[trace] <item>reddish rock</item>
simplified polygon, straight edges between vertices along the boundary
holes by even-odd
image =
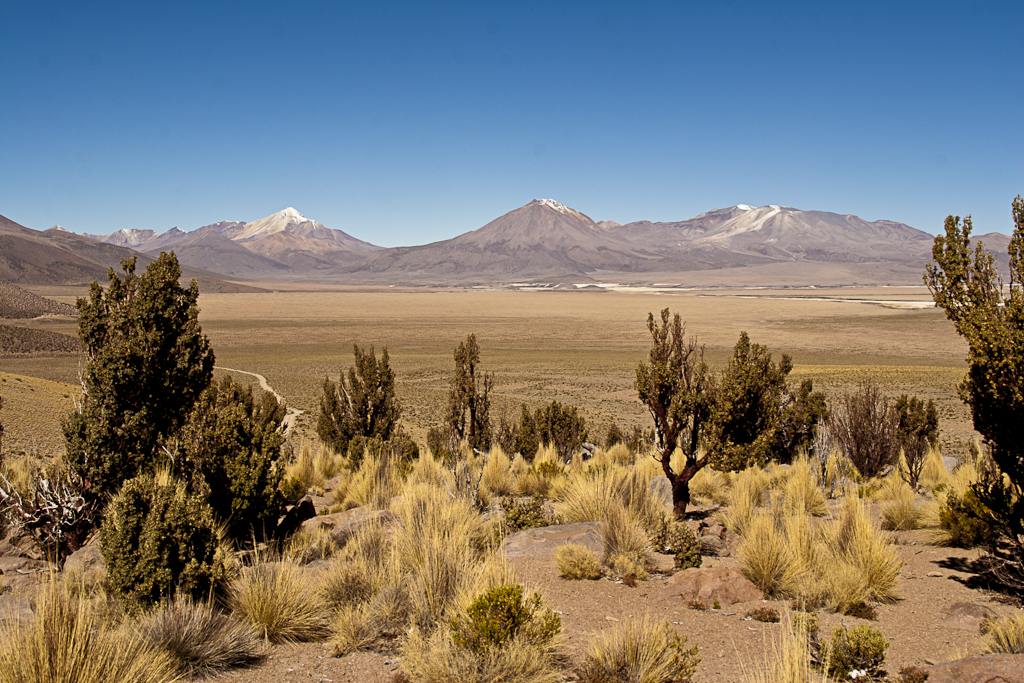
[[[26,530],[16,527],[9,529],[4,538],[0,542],[0,557],[26,557],[39,560],[43,559],[43,555],[40,551],[33,537]]]
[[[996,617],[996,612],[988,606],[970,602],[957,602],[946,609],[947,617],[940,622],[943,626],[977,633],[980,629],[981,624],[986,617]]]
[[[1024,683],[1024,654],[999,654],[967,658],[919,668],[928,674],[927,683]]]
[[[737,569],[724,567],[717,568],[695,568],[687,569],[672,576],[664,588],[652,597],[659,600],[678,600],[687,601],[694,599],[710,604],[717,600],[722,607],[738,603],[762,600],[763,593]]]

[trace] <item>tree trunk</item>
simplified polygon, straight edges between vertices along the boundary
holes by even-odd
[[[686,469],[682,475],[678,475],[672,483],[673,507],[673,512],[677,521],[683,521],[690,501],[689,478],[685,477]],[[689,477],[692,478],[692,473]]]

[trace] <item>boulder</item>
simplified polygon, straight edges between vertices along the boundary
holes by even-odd
[[[63,571],[67,573],[79,573],[88,584],[102,579],[106,572],[105,563],[98,543],[89,543],[73,553],[65,560]]]
[[[705,535],[698,538],[700,543],[702,556],[721,557],[728,557],[731,553],[729,549],[719,537],[711,535]]]
[[[1024,683],[1024,654],[997,654],[967,658],[919,668],[928,674],[928,683]]]
[[[295,505],[290,508],[282,518],[278,524],[277,530],[279,537],[285,537],[291,534],[299,528],[305,520],[312,518],[316,516],[315,506],[310,496],[306,496]]]
[[[981,604],[969,602],[958,602],[945,609],[946,616],[940,623],[945,627],[969,631],[976,633],[979,632],[981,624],[986,617],[993,617],[997,616],[996,612],[989,607]]]
[[[26,626],[31,622],[34,616],[34,610],[32,602],[26,597],[7,594],[0,596],[0,625],[13,625]]]
[[[402,524],[400,520],[393,512],[386,510],[370,510],[365,507],[354,509],[340,514],[347,515],[337,522],[327,536],[339,549],[345,546],[349,539],[361,529],[372,524],[381,524],[389,528]]]
[[[512,558],[528,556],[535,557],[552,556],[558,546],[571,543],[584,545],[599,555],[604,551],[600,532],[601,522],[582,522],[571,524],[556,525],[520,531],[507,537],[503,542],[502,549],[508,558]]]
[[[649,485],[650,493],[656,498],[661,500],[666,506],[673,506],[672,488],[671,484],[666,475],[657,475],[651,481]]]
[[[958,467],[960,463],[960,459],[950,456],[942,456],[943,463],[947,471],[951,473]]]
[[[681,601],[698,600],[710,605],[717,600],[722,607],[738,603],[762,600],[763,592],[743,575],[737,568],[717,567],[715,568],[690,568],[676,574],[670,578],[665,588],[652,596],[658,600]]]
[[[23,528],[13,527],[7,531],[7,532],[2,540],[0,540],[0,557],[26,557],[38,560],[42,560],[44,556],[40,551],[32,535]]]

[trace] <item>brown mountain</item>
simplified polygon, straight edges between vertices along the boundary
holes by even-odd
[[[55,227],[45,231],[35,231],[0,215],[0,280],[16,284],[76,285],[89,283],[94,280],[105,281],[110,267],[120,272],[120,260],[134,256],[137,260],[137,270],[142,271],[155,257],[128,248],[101,242]],[[231,291],[240,287],[252,292],[255,288],[223,282],[223,275],[182,264],[182,276],[186,279],[197,278],[201,285],[205,282],[211,287],[223,291]]]
[[[399,278],[421,281],[442,281],[449,279],[454,282],[487,281],[565,276],[606,271],[645,271],[654,261],[656,254],[635,248],[630,242],[601,228],[589,216],[549,199],[540,199],[514,210],[478,229],[451,239],[422,246],[387,249],[338,271],[375,280]]]
[[[77,316],[78,312],[75,306],[46,298],[6,282],[0,281],[0,318],[15,319],[31,319],[46,315],[71,316]]]

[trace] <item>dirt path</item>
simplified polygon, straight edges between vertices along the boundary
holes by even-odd
[[[245,374],[254,377],[258,380],[261,389],[270,393],[280,402],[283,402],[283,397],[271,387],[264,376],[257,373],[219,366],[215,366],[215,369],[227,372]],[[282,422],[285,435],[289,434],[295,423],[296,418],[305,412],[291,407],[287,407],[285,416]]]

